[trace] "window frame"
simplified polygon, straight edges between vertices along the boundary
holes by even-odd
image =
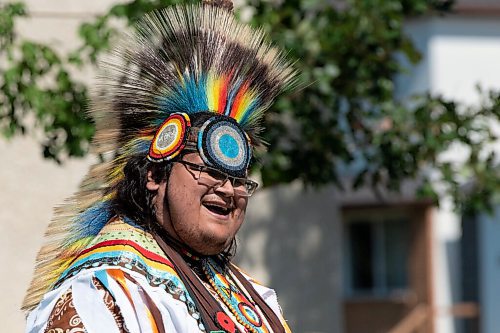
[[[343,292],[344,298],[355,299],[371,299],[390,298],[394,296],[402,297],[411,292],[410,274],[408,266],[408,259],[406,260],[406,282],[404,287],[400,288],[390,288],[387,284],[385,273],[387,269],[387,265],[384,247],[385,236],[384,225],[387,221],[398,220],[408,224],[408,229],[407,250],[410,251],[411,243],[411,225],[413,221],[412,211],[399,206],[388,206],[390,207],[352,208],[347,208],[343,209],[342,220],[342,241],[343,239],[342,250],[344,253],[342,263],[342,268],[343,274],[342,278],[344,287]],[[374,287],[369,290],[355,289],[353,285],[352,266],[352,254],[350,250],[350,244],[349,225],[353,223],[360,223],[363,220],[371,224],[374,237],[372,243],[374,241],[371,264],[372,262],[373,283]]]

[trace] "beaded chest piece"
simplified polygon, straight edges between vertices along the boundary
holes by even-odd
[[[224,272],[222,268],[211,258],[202,259],[202,269],[209,282],[219,297],[229,309],[239,323],[246,328],[246,332],[259,333],[268,333],[270,332],[253,303],[242,291],[240,287],[235,283],[231,275]]]

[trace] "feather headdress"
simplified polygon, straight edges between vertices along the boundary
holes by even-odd
[[[131,156],[144,155],[154,161],[169,159],[162,154],[163,146],[153,147],[156,142],[173,136],[165,128],[172,125],[175,133],[179,133],[176,123],[189,127],[189,118],[201,112],[212,112],[231,134],[243,132],[249,148],[259,144],[258,134],[261,118],[276,96],[294,82],[295,72],[282,53],[265,40],[264,33],[237,22],[231,12],[224,8],[208,5],[189,5],[173,7],[150,13],[136,26],[136,30],[121,40],[104,64],[98,88],[99,93],[94,100],[91,109],[96,122],[97,130],[94,140],[95,152],[114,155],[111,161],[93,166],[76,194],[55,212],[55,217],[49,226],[47,232],[48,243],[39,252],[35,274],[23,304],[25,310],[33,309],[79,252],[87,246],[113,215],[111,203],[115,195],[112,190],[124,177],[123,168]],[[225,155],[231,155],[234,151],[229,148]],[[209,140],[199,135],[198,141],[203,140]],[[230,137],[227,142],[233,142],[234,138]],[[156,148],[161,152],[157,157]]]

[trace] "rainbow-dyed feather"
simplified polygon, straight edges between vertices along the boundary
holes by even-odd
[[[284,55],[267,41],[262,31],[253,29],[236,21],[232,13],[222,8],[206,5],[188,5],[172,7],[151,13],[138,23],[134,32],[126,35],[103,63],[99,82],[91,109],[97,128],[93,146],[95,152],[112,158],[108,161],[93,166],[76,194],[55,212],[55,216],[47,231],[48,242],[40,251],[33,281],[23,304],[25,310],[32,310],[72,261],[92,240],[113,215],[112,206],[115,186],[123,179],[123,169],[130,156],[146,156],[152,139],[158,126],[173,112],[193,113],[208,111],[234,118],[248,135],[253,146],[259,145],[260,122],[264,112],[280,92],[294,84],[296,73]]]

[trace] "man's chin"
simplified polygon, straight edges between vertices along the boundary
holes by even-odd
[[[230,247],[231,244],[233,239],[232,237],[230,238],[225,237],[223,238],[217,238],[213,236],[212,236],[207,239],[204,242],[203,246],[199,246],[201,248],[196,251],[203,255],[217,255],[223,252]]]

